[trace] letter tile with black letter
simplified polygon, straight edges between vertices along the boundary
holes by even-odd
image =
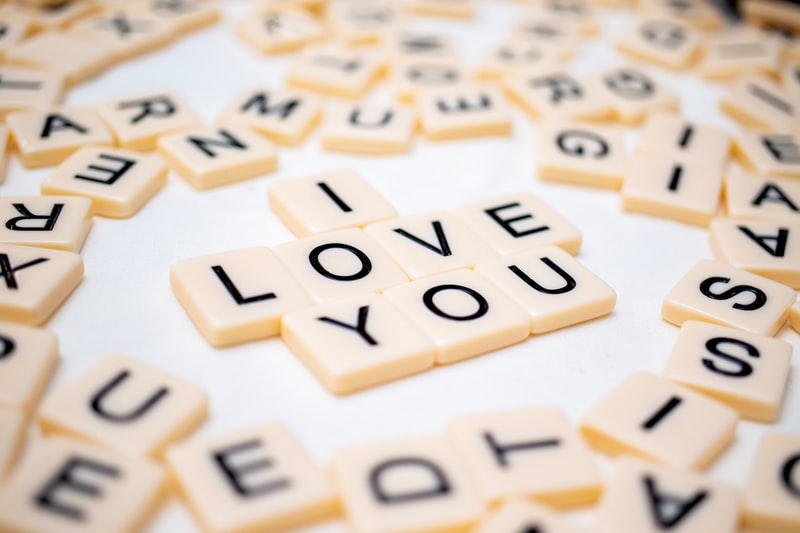
[[[724,169],[729,159],[731,148],[731,140],[728,134],[706,125],[687,120],[679,115],[663,112],[651,113],[644,125],[636,149],[638,153],[675,155],[679,157],[701,159],[718,162],[720,167]]]
[[[800,178],[800,134],[784,133],[768,133],[752,131],[745,131],[739,133],[735,139],[734,148],[734,154],[747,169],[760,175],[769,177]],[[800,110],[796,119],[800,121]]]
[[[725,178],[725,205],[728,217],[746,219],[762,219],[773,220],[788,223],[800,223],[800,184],[797,180],[763,177],[752,174],[730,173]]]
[[[781,39],[755,28],[745,26],[741,27],[714,37],[706,45],[706,53],[699,67],[700,76],[707,80],[731,80],[744,76],[758,74],[770,76],[779,73],[784,45]]]
[[[637,22],[616,41],[616,49],[636,59],[641,59],[660,66],[677,70],[683,70],[689,67],[697,58],[698,53],[702,45],[701,33],[682,22],[665,18],[647,16]]]
[[[29,197],[5,197],[0,200],[0,243],[35,246],[76,252],[80,251],[92,225],[92,202],[89,198],[70,196],[31,196]]]
[[[407,153],[410,149],[416,123],[416,114],[410,107],[399,105],[384,106],[372,104],[360,104],[355,106],[345,105],[335,107],[326,113],[326,117],[321,127],[320,139],[322,147],[329,151],[368,155],[383,155]]]
[[[235,24],[234,31],[241,40],[256,51],[265,54],[277,54],[298,51],[307,45],[318,41],[325,37],[326,29],[318,19],[303,9],[293,9],[283,8],[281,9],[265,10],[243,18]]]
[[[749,528],[780,533],[792,533],[800,528],[800,438],[798,434],[771,432],[762,437],[750,468],[748,479],[744,490],[743,515],[743,525]]]
[[[307,46],[293,61],[286,72],[286,82],[290,85],[298,88],[310,90],[323,94],[345,98],[357,98],[363,96],[382,73],[384,60],[382,53],[368,50],[349,48],[338,43],[327,43]]]
[[[612,118],[612,107],[597,77],[577,78],[564,68],[560,67],[555,69],[509,77],[503,81],[504,88],[510,99],[523,109],[534,120],[545,119],[555,122],[567,120],[576,121],[603,121]]]
[[[469,73],[458,60],[452,57],[444,57],[425,55],[413,56],[403,56],[392,64],[389,83],[397,101],[411,105],[416,102],[421,92],[430,88],[441,88],[456,87],[470,79]]]
[[[727,91],[720,99],[720,110],[745,128],[750,129],[776,133],[789,133],[800,118],[800,109],[784,87],[762,76],[748,76],[730,85]]]
[[[511,132],[512,126],[510,110],[505,97],[499,89],[487,84],[464,83],[453,87],[427,89],[420,92],[417,99],[417,107],[423,131],[429,140],[438,141],[482,137],[508,136]]]
[[[9,322],[0,322],[0,406],[17,407],[29,414],[34,410],[51,378],[59,360],[57,337],[48,330],[17,325]]]
[[[640,125],[652,112],[679,111],[680,101],[677,94],[664,83],[643,69],[628,67],[623,67],[610,70],[597,76],[597,82],[603,99],[611,104],[613,111],[613,118],[620,123],[630,126]]]
[[[27,109],[53,107],[61,101],[64,85],[64,77],[60,74],[37,69],[8,66],[4,64],[0,66],[0,118],[5,120],[7,113]]]

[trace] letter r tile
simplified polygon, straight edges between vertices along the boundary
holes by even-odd
[[[104,357],[76,380],[46,398],[39,412],[39,422],[44,434],[64,434],[93,442],[127,455],[158,457],[169,442],[185,437],[205,419],[207,411],[207,398],[205,393],[194,385],[130,357],[115,354]]]
[[[480,518],[486,508],[451,444],[444,437],[427,437],[356,446],[336,452],[331,462],[331,471],[335,487],[341,498],[347,522],[355,533],[422,533],[466,530]]]
[[[280,424],[273,423],[218,435],[204,437],[175,445],[167,450],[166,459],[173,478],[194,515],[206,531],[217,533],[271,532],[304,525],[332,514],[335,508],[336,497],[323,470],[318,467],[289,430]]]
[[[7,197],[0,199],[0,243],[35,246],[79,253],[93,223],[92,212],[92,202],[88,198],[72,196],[32,196],[28,197]]]

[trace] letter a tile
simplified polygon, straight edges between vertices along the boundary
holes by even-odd
[[[92,202],[89,198],[62,196],[32,196],[30,197],[7,197],[0,199],[0,243],[35,246],[75,252],[80,252],[92,224]]]
[[[728,217],[740,219],[755,219],[774,220],[783,223],[800,223],[800,182],[790,179],[768,178],[747,174],[731,174],[726,177],[725,184],[725,200]]]
[[[335,487],[341,498],[347,522],[355,533],[416,533],[465,531],[483,515],[485,506],[451,444],[444,437],[428,437],[357,446],[336,452],[330,464]]]
[[[379,294],[367,294],[362,296],[320,305],[288,314],[283,318],[281,335],[284,341],[297,356],[330,391],[336,394],[344,394],[419,372],[432,367],[434,362],[435,348],[431,340],[390,302]]]
[[[202,437],[168,448],[166,455],[167,463],[174,479],[194,515],[205,531],[220,533],[262,532],[269,533],[307,524],[333,514],[335,507],[335,496],[325,475],[288,429],[282,425],[273,423],[218,435]]]
[[[48,383],[58,363],[58,338],[47,330],[17,325],[7,322],[0,322],[0,406],[17,407],[29,414],[34,410]]]
[[[161,501],[166,487],[166,479],[160,467],[149,459],[128,457],[69,439],[58,437],[41,441],[27,454],[0,490],[0,530],[30,533],[58,532],[63,533],[127,533],[145,528],[149,519]]]
[[[74,252],[2,244],[0,248],[0,275],[3,279],[0,283],[0,320],[6,320],[29,325],[40,325],[48,319],[82,280],[84,270],[82,258]]]
[[[787,319],[790,307],[795,299],[795,291],[784,285],[718,261],[701,260],[668,292],[662,306],[662,317],[668,322],[679,325],[688,320],[700,320],[765,335],[775,335]]]
[[[682,470],[658,466],[637,458],[626,457],[618,460],[612,477],[599,507],[598,524],[603,531],[634,531],[638,533],[656,533],[666,531],[681,533],[734,533],[738,531],[741,497],[738,490],[733,487],[704,476]]]
[[[792,533],[800,529],[800,489],[798,472],[800,472],[800,434],[774,433],[766,433],[762,438],[752,464],[744,493],[744,503],[743,524],[749,529],[779,533]]]
[[[599,451],[614,456],[621,454],[633,454],[670,466],[687,469],[704,469],[726,448],[733,439],[739,417],[735,411],[727,406],[662,377],[639,371],[630,376],[617,386],[588,412],[581,423],[581,432],[591,445]]]
[[[447,432],[467,466],[467,470],[489,506],[511,498],[531,498],[548,505],[565,508],[594,503],[601,493],[603,480],[599,469],[589,449],[562,411],[556,408],[541,407],[529,409],[468,416],[457,419],[449,425]]]
[[[665,375],[675,381],[712,397],[736,409],[743,418],[764,422],[772,422],[777,418],[785,391],[791,366],[792,345],[785,341],[699,321],[687,321],[683,325],[665,370]]]
[[[199,331],[211,345],[219,347],[275,336],[280,333],[280,322],[283,315],[291,311],[311,305],[311,299],[274,253],[266,248],[254,247],[181,260],[174,263],[170,271],[170,283],[174,293]]]

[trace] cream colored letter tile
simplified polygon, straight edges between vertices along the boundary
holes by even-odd
[[[7,320],[29,325],[40,325],[48,319],[80,282],[83,277],[83,262],[80,256],[72,252],[31,247],[2,244],[0,248],[0,273],[3,277],[3,283],[0,283],[0,320]]]
[[[775,132],[787,132],[791,130],[800,118],[799,104],[793,102],[785,89],[774,82],[759,76],[750,76],[733,84],[720,99],[720,109],[731,118],[746,128]]]
[[[451,270],[473,266],[496,255],[488,244],[455,215],[445,212],[433,212],[387,220],[368,225],[365,229],[392,257],[412,280],[414,279]]]
[[[800,178],[800,134],[775,134],[751,132],[742,132],[736,137],[735,150],[736,155],[748,169],[761,175],[781,177]]]
[[[557,507],[570,507],[594,503],[600,495],[603,480],[592,454],[560,408],[539,407],[527,409],[461,417],[450,423],[447,432],[467,466],[467,470],[489,506],[511,498],[526,497]]]
[[[490,511],[471,533],[508,533],[525,532],[530,533],[534,532],[547,533],[578,533],[578,530],[574,528],[563,518],[544,507],[521,499],[511,499],[501,504],[498,509]]]
[[[640,69],[627,67],[622,67],[600,75],[601,98],[611,105],[615,119],[624,124],[630,126],[641,124],[651,113],[662,111],[678,111],[680,104],[677,94],[656,79]]]
[[[327,389],[336,394],[344,394],[410,375],[431,368],[434,362],[435,348],[432,342],[407,318],[386,299],[378,294],[366,294],[362,296],[333,302],[294,312],[285,316],[282,323],[282,337],[289,347],[322,383]]]
[[[336,452],[330,464],[335,487],[341,498],[347,522],[355,533],[406,533],[453,532],[466,530],[482,516],[485,507],[451,444],[444,437],[427,437],[356,446]]]
[[[800,289],[800,223],[786,224],[775,221],[770,221],[718,218],[712,221],[709,233],[711,248],[716,258],[738,268],[752,272],[796,289]]]
[[[124,454],[133,456],[144,455],[159,456],[169,443],[186,437],[205,419],[208,408],[207,394],[193,384],[127,356],[115,354],[102,358],[78,378],[46,398],[38,414],[39,425],[46,434],[62,434],[94,442]]]
[[[5,57],[9,63],[26,67],[38,68],[54,72],[63,75],[67,83],[71,85],[77,84],[96,75],[112,63],[114,56],[109,50],[62,33],[52,32],[44,32],[33,37],[8,50]]]
[[[417,56],[404,57],[393,64],[389,81],[396,98],[399,102],[411,104],[417,101],[419,94],[427,89],[434,88],[454,88],[469,81],[468,73],[457,60],[447,57],[440,57],[421,55]]]
[[[12,134],[22,162],[28,168],[57,165],[83,146],[98,145],[108,146],[113,145],[113,138],[98,114],[93,108],[65,107],[60,109],[25,111],[13,112],[7,116],[7,124]]]
[[[575,53],[583,39],[582,30],[574,24],[571,24],[552,16],[544,16],[534,12],[530,15],[521,17],[518,22],[513,23],[509,32],[512,38],[517,38],[546,47],[552,50],[562,59],[570,59]]]
[[[724,168],[730,155],[731,141],[729,135],[723,132],[702,124],[693,123],[678,115],[666,113],[653,113],[649,117],[643,128],[637,148],[639,153],[668,154],[676,155],[681,158],[691,158],[718,162],[719,168]]]
[[[170,284],[175,295],[199,331],[211,345],[219,347],[275,336],[280,333],[280,322],[283,314],[311,305],[311,299],[271,250],[259,247],[236,250],[176,261],[170,269]]]
[[[80,20],[70,26],[67,35],[91,44],[110,53],[115,61],[125,61],[135,56],[150,52],[167,44],[174,37],[171,24],[134,4],[117,6]]]
[[[0,65],[0,118],[4,119],[8,113],[15,111],[48,108],[56,105],[61,101],[64,83],[63,75],[51,72]]]
[[[494,283],[513,300],[524,308],[528,315],[532,334],[539,334],[593,319],[611,313],[616,303],[616,293],[611,287],[564,250],[555,246],[547,246],[507,256],[501,259],[479,264],[475,270]]]
[[[795,223],[800,222],[800,182],[790,179],[766,178],[754,175],[744,174],[729,174],[725,181],[725,201],[728,216],[732,218],[773,220],[785,223]]]
[[[353,296],[361,293],[376,292],[407,282],[408,278],[399,267],[376,241],[361,229],[345,229],[308,237],[279,245],[274,249],[286,267],[309,293],[315,302],[321,302]]]
[[[763,435],[753,462],[744,492],[743,505],[743,524],[748,528],[779,533],[791,533],[800,529],[800,486],[798,486],[798,468],[800,468],[800,435],[774,432]]]
[[[519,38],[510,38],[503,43],[490,51],[478,68],[479,77],[490,79],[499,79],[514,76],[524,75],[526,71],[551,71],[557,69],[561,61],[556,51],[544,45]]]
[[[403,21],[397,9],[397,4],[389,0],[378,0],[370,2],[361,2],[341,1],[331,2],[325,12],[326,23],[336,39],[350,45],[357,45],[376,44],[383,41],[383,36],[396,30]]]
[[[300,50],[308,44],[321,40],[326,34],[326,30],[319,20],[303,9],[277,9],[261,13],[249,14],[237,22],[234,29],[238,37],[255,50],[263,54],[276,54],[296,51]]]
[[[253,88],[244,91],[228,106],[223,110],[218,119],[219,125],[239,125],[248,127],[257,131],[276,143],[291,146],[295,146],[302,143],[319,122],[322,114],[322,99],[306,92],[289,89],[266,89]]]
[[[27,417],[25,412],[21,408],[0,406],[0,482],[10,473],[20,454],[27,432]]]
[[[687,157],[682,154],[659,154],[637,153],[632,156],[629,170],[622,188],[622,206],[625,211],[642,213],[699,226],[707,226],[718,210],[722,188],[723,170],[717,161],[710,159]]]
[[[111,130],[118,145],[127,149],[147,151],[155,149],[158,137],[183,130],[202,127],[202,121],[183,98],[173,93],[149,93],[134,97],[107,101],[98,105],[98,111]]]
[[[292,232],[296,236],[303,237],[324,232],[363,226],[375,222],[396,217],[398,213],[385,198],[357,173],[351,170],[335,170],[271,183],[268,189],[268,198],[271,209]]]
[[[200,190],[208,189],[267,174],[277,169],[277,152],[273,144],[262,136],[246,128],[239,126],[221,128],[203,128],[161,137],[157,142],[158,149],[172,168],[192,186]]]
[[[706,54],[699,68],[700,75],[707,80],[725,80],[751,74],[774,74],[778,72],[784,47],[783,43],[778,39],[751,28],[746,27],[740,30],[734,30],[714,38],[707,46]]]
[[[34,410],[53,374],[58,362],[58,338],[48,330],[25,327],[8,322],[0,322],[0,406],[18,408],[29,414]]]
[[[214,23],[220,18],[220,9],[213,0],[145,0],[140,7],[155,16],[167,21],[172,27],[175,33],[184,34]]]
[[[532,5],[528,12],[546,19],[556,21],[568,26],[572,26],[578,29],[580,33],[587,36],[594,35],[598,32],[598,23],[596,19],[594,7],[592,2],[588,0],[541,0]]]
[[[543,180],[604,188],[620,189],[627,171],[627,160],[625,146],[625,133],[623,129],[613,126],[572,123],[545,124],[537,130],[536,148],[538,176]]]
[[[777,418],[787,383],[791,362],[792,346],[784,341],[703,322],[688,321],[683,324],[665,371],[667,377],[727,404],[738,411],[743,418],[764,422],[772,422]]]
[[[700,320],[765,335],[774,335],[788,318],[789,308],[795,300],[795,291],[784,285],[718,261],[701,260],[668,292],[662,306],[662,318],[678,326],[687,320]]]
[[[429,139],[434,141],[493,136],[506,136],[510,134],[512,126],[510,112],[505,98],[500,90],[488,85],[463,84],[456,87],[424,90],[419,94],[417,105],[423,130]]]
[[[691,65],[695,59],[702,43],[700,34],[686,25],[669,19],[648,17],[639,21],[616,42],[617,49],[636,59],[641,59],[663,67],[679,70],[685,69]]]
[[[437,350],[436,361],[439,365],[459,361],[511,345],[527,338],[529,334],[529,318],[518,305],[484,277],[471,270],[458,270],[417,280],[385,291],[383,295],[402,310],[434,343]]]
[[[400,61],[425,58],[436,59],[445,59],[457,62],[459,55],[455,41],[446,35],[426,32],[404,30],[389,33],[385,39],[384,46],[392,60]]]
[[[173,477],[194,515],[206,531],[216,533],[264,532],[281,531],[322,519],[333,513],[335,506],[335,496],[325,475],[288,429],[281,424],[273,423],[195,439],[170,447],[165,456]]]
[[[75,252],[80,251],[92,225],[92,202],[88,198],[63,196],[31,196],[29,197],[5,197],[0,200],[0,243],[35,246]]]
[[[640,7],[647,17],[654,17],[678,22],[698,30],[709,31],[716,31],[722,29],[726,23],[723,12],[711,2],[700,1],[685,3],[672,0],[649,0],[642,3]]]
[[[383,67],[383,59],[373,51],[354,50],[334,43],[307,47],[290,65],[286,74],[286,83],[299,88],[312,90],[323,94],[347,98],[357,98],[363,95],[380,75]]]
[[[377,105],[361,104],[357,106],[340,106],[327,113],[320,134],[321,145],[325,150],[348,153],[370,155],[380,155],[405,153],[409,151],[416,124],[415,112],[411,108],[397,105],[383,106]]]
[[[0,491],[0,530],[6,531],[40,533],[48,532],[71,533],[126,533],[143,529],[161,501],[166,486],[164,473],[155,463],[145,459],[128,457],[65,438],[54,438],[41,441],[28,453]]]
[[[89,14],[98,8],[98,2],[94,1],[83,2],[85,1],[31,0],[19,2],[7,2],[0,9],[3,13],[16,18],[20,18],[31,22],[33,32],[54,32]]]
[[[677,533],[734,533],[738,531],[741,497],[737,489],[707,477],[678,469],[655,465],[637,458],[627,457],[618,460],[599,509],[598,524],[604,531],[635,531],[639,533],[655,533],[663,531],[673,531]]]
[[[455,213],[500,255],[506,255],[546,245],[556,245],[574,255],[580,250],[582,240],[581,231],[551,207],[534,195],[526,192],[517,192],[472,203],[457,209]]]
[[[732,442],[738,421],[738,413],[727,406],[662,377],[639,371],[628,377],[588,411],[581,424],[581,432],[593,447],[610,455],[633,454],[670,466],[680,468],[704,469]]]
[[[41,186],[41,193],[47,195],[65,195],[90,198],[93,214],[113,218],[128,218],[140,210],[166,183],[167,167],[164,161],[156,154],[144,154],[134,151],[110,148],[86,147],[77,151],[45,178]]]
[[[563,68],[531,75],[512,76],[504,80],[504,86],[510,98],[534,119],[547,119],[555,122],[564,120],[601,121],[612,117],[612,107],[600,82],[596,77],[578,79]]]

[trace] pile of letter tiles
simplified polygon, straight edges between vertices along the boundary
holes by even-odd
[[[0,159],[11,168],[0,198],[0,533],[266,533],[291,530],[367,533],[800,533],[800,416],[796,400],[800,273],[800,4],[780,1],[741,1],[742,24],[706,0],[231,0],[4,0],[0,7]],[[450,416],[434,433],[396,434],[389,439],[362,438],[321,457],[295,430],[314,423],[277,415],[254,424],[202,426],[246,407],[247,394],[231,389],[235,403],[135,352],[152,349],[149,336],[98,330],[102,339],[124,339],[81,368],[51,325],[73,310],[67,301],[94,283],[105,283],[102,314],[126,313],[124,293],[138,292],[189,326],[187,336],[215,352],[220,379],[243,363],[238,348],[282,344],[314,379],[283,399],[285,406],[321,394],[335,419],[337,407],[386,387],[413,391],[428,372],[446,386],[458,368],[514,349],[604,324],[626,310],[614,287],[578,257],[590,231],[538,194],[539,186],[558,188],[558,193],[618,198],[629,224],[659,222],[664,233],[703,231],[709,249],[656,297],[652,319],[676,326],[659,373],[632,367],[625,378],[598,389],[588,410],[534,402]],[[435,199],[438,209],[413,211],[396,204],[369,170],[377,159],[402,164],[415,150],[453,150],[453,161],[485,143],[514,143],[520,121],[536,129],[529,186]],[[160,228],[142,236],[124,227],[149,216],[149,203],[179,187],[186,202],[250,202],[293,237],[273,245],[229,246],[190,256],[174,254]],[[221,54],[244,51],[266,64],[281,62],[283,77],[209,101],[210,113],[159,80],[126,78],[125,64],[222,36]],[[81,255],[94,232],[147,242],[162,259],[160,292],[141,281],[136,264],[103,273]],[[496,9],[513,14],[479,61],[463,61],[471,24]],[[731,131],[683,115],[692,84],[712,84],[720,97],[706,102],[735,126]],[[599,36],[611,41],[615,61],[577,73],[570,63]],[[744,442],[748,474],[738,484],[708,471]],[[71,100],[72,91],[110,80],[130,89],[97,101]],[[299,153],[348,163],[297,173],[287,162]],[[214,77],[199,54],[188,71],[213,87]],[[161,518],[167,506],[188,509],[184,521]],[[680,94],[661,74],[692,80]],[[480,389],[489,407],[504,385]],[[175,202],[174,223],[191,228]],[[622,265],[636,286],[636,265]],[[459,28],[453,36],[424,27]],[[417,416],[399,409],[383,418]],[[52,388],[57,371],[69,375]]]

